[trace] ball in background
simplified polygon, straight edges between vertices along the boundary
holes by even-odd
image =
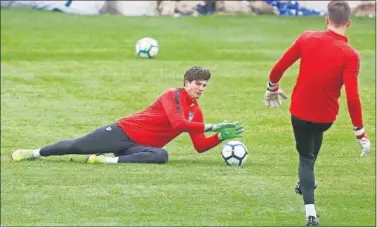
[[[136,43],[136,53],[140,58],[147,59],[155,58],[157,55],[159,51],[159,48],[157,40],[147,37],[145,37],[141,39]]]

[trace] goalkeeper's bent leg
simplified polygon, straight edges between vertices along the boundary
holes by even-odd
[[[80,154],[84,155],[88,154],[107,153],[115,152],[116,151],[120,151],[135,145],[124,133],[122,129],[116,124],[112,124],[98,129],[86,135],[76,139],[72,140],[63,140],[53,144],[41,148],[39,152],[41,156],[63,155],[72,154]]]
[[[168,155],[167,151],[161,148],[157,148],[141,146],[135,146],[128,149],[121,155],[119,155],[119,158],[118,163],[150,163],[163,164],[167,162],[168,160]]]

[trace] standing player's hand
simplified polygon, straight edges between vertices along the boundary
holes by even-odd
[[[366,156],[370,151],[371,147],[371,144],[369,139],[365,137],[357,140],[362,149],[362,151],[360,155],[362,157]]]
[[[227,128],[235,128],[240,125],[238,125],[238,121],[234,122],[230,122],[224,121],[224,122],[216,124],[206,124],[205,127],[205,132],[209,132],[210,131],[215,132],[219,132],[224,129]]]
[[[221,141],[230,139],[239,138],[243,137],[242,132],[243,134],[244,130],[243,126],[236,126],[238,127],[225,128],[220,131],[218,135],[219,140],[221,140]]]
[[[271,108],[275,108],[279,107],[282,103],[280,97],[284,99],[286,99],[288,98],[284,91],[280,89],[278,84],[272,84],[270,81],[267,85],[267,89],[264,97],[264,101],[266,106]]]
[[[358,142],[362,149],[362,151],[360,155],[362,157],[366,156],[370,151],[371,147],[371,145],[370,141],[367,137],[363,128],[358,128],[356,127],[354,128],[356,137]]]

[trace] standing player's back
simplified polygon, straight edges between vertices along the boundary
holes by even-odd
[[[330,122],[334,121],[339,109],[338,101],[343,83],[343,74],[348,60],[354,58],[358,58],[358,54],[348,43],[347,38],[336,33],[330,30],[323,32],[309,31],[302,34],[298,40],[301,61],[300,66],[300,70],[296,85],[293,91],[292,98],[291,111],[301,117],[308,120],[320,122]]]

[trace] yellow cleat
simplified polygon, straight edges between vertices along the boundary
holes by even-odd
[[[11,158],[11,159],[15,161],[30,160],[37,159],[34,156],[34,150],[26,149],[19,149],[12,153]]]
[[[86,163],[91,164],[97,164],[97,163],[101,164],[105,164],[106,156],[102,155],[95,155],[93,154],[89,156],[86,162]]]

